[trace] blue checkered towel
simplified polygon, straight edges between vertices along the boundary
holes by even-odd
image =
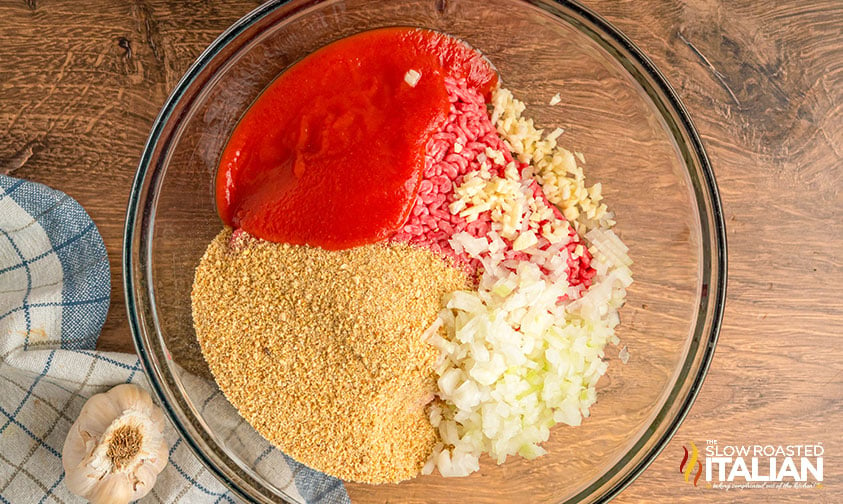
[[[125,381],[147,387],[136,355],[93,351],[108,309],[111,288],[108,260],[103,242],[92,220],[76,201],[64,194],[39,184],[0,175],[0,504],[83,502],[66,490],[60,455],[67,431],[88,397]],[[164,433],[170,446],[170,460],[152,491],[142,502],[173,503],[237,503],[236,497],[204,469],[170,426]],[[348,503],[348,498],[340,482],[302,466],[270,447],[256,450],[255,470],[299,502]],[[247,448],[267,445],[240,417],[221,419],[220,423],[230,425],[230,435]],[[183,380],[196,380],[194,386],[208,389],[204,409],[226,400],[214,385],[186,374]]]

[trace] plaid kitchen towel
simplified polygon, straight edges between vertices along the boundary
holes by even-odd
[[[146,387],[145,379],[136,355],[93,351],[108,308],[111,288],[108,260],[103,242],[92,220],[75,200],[43,185],[0,175],[0,504],[57,503],[84,502],[66,490],[60,456],[65,436],[87,398],[116,384],[130,382]],[[228,429],[227,443],[236,444],[239,453],[255,453],[254,469],[292,497],[302,502],[348,503],[348,497],[341,482],[304,467],[272,448],[236,414],[214,385],[184,372],[181,379],[192,382],[192,389],[204,393],[203,412],[214,415],[220,427]],[[152,491],[141,502],[170,503],[234,503],[239,501],[198,462],[169,424],[165,432],[170,448],[169,462]]]

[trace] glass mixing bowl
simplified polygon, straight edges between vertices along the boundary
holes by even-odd
[[[220,152],[239,118],[267,84],[297,60],[333,40],[368,29],[398,25],[431,28],[459,37],[484,53],[499,70],[503,84],[528,104],[528,112],[541,127],[566,129],[559,143],[585,154],[588,183],[602,182],[606,202],[617,217],[616,231],[630,248],[634,277],[618,332],[631,357],[622,365],[616,347],[608,348],[609,370],[599,383],[598,401],[581,427],[557,426],[545,446],[550,453],[532,461],[512,457],[501,467],[484,458],[480,472],[465,478],[420,477],[397,485],[346,485],[353,502],[598,502],[608,500],[632,481],[664,447],[688,411],[699,390],[712,357],[722,315],[726,276],[724,223],[714,178],[699,138],[675,93],[641,51],[601,18],[576,3],[535,0],[417,0],[394,2],[376,0],[272,1],[254,10],[220,36],[198,59],[177,86],[155,122],[140,163],[128,206],[124,248],[124,277],[128,312],[139,356],[156,395],[176,429],[206,467],[246,502],[296,501],[280,490],[285,482],[255,460],[274,449],[241,420],[217,390],[201,355],[192,328],[190,294],[194,270],[206,246],[223,226],[215,212],[212,188]],[[556,92],[561,94],[561,104],[547,105]]]

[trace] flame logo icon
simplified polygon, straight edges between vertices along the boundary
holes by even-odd
[[[696,465],[697,471],[693,479],[694,486],[696,487],[702,474],[702,465],[699,459],[699,453],[696,445],[692,442],[690,442],[691,450],[690,455],[687,448],[683,445],[684,455],[682,461],[680,462],[679,469],[680,473],[684,475],[684,479],[686,482],[690,482],[690,476]]]

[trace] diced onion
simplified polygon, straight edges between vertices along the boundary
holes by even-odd
[[[406,72],[404,78],[405,82],[411,87],[415,87],[418,83],[422,75],[417,70],[411,69]]]

